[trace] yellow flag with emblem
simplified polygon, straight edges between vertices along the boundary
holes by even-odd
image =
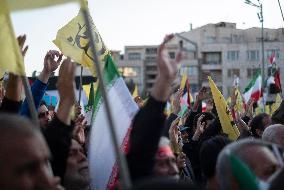
[[[276,97],[275,104],[274,102],[271,106],[271,110],[272,114],[278,109],[282,101],[282,99],[279,93],[276,95]]]
[[[2,77],[4,72],[9,72],[22,76],[25,76],[24,61],[20,51],[13,29],[10,16],[9,13],[9,9],[6,0],[0,0],[0,53],[0,73],[1,77]]]
[[[216,86],[214,82],[211,78],[212,77],[208,76],[209,83],[212,94],[217,111],[219,117],[223,132],[228,135],[229,139],[234,140],[235,140],[239,137],[240,133],[237,127],[234,122],[230,111],[226,102],[226,101],[221,93]]]
[[[57,33],[56,39],[52,42],[62,51],[65,56],[68,56],[75,61],[85,67],[89,69],[94,76],[96,76],[96,73],[94,65],[94,61],[93,56],[91,50],[89,38],[87,34],[86,27],[87,27],[84,19],[82,11],[80,10],[77,16],[71,20],[68,24],[62,27]],[[92,24],[92,31],[95,38],[95,44],[98,56],[99,62],[104,62],[105,57],[109,52],[104,44],[91,18]],[[100,65],[103,67],[104,64]]]
[[[245,112],[244,107],[244,105],[242,95],[239,90],[240,89],[236,89],[237,98],[236,101],[236,106],[235,106],[237,111],[240,113],[244,113]]]

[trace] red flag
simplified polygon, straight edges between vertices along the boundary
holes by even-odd
[[[269,63],[271,64],[275,63],[276,59],[275,53],[271,53],[273,54],[269,57]]]
[[[277,69],[274,74],[274,79],[276,87],[280,90],[281,93],[282,91],[281,84],[280,73],[278,69]]]

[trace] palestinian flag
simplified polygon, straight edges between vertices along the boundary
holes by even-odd
[[[251,80],[249,84],[245,89],[244,94],[243,92],[243,97],[246,104],[248,102],[250,98],[252,98],[256,101],[258,101],[261,95],[261,86],[262,80],[261,75],[261,71],[262,70],[258,69],[255,75],[252,80]]]
[[[91,189],[114,189],[114,186],[118,178],[118,167],[108,125],[104,103],[100,89],[98,88],[96,92],[94,103],[94,118],[90,136],[89,153],[90,172],[91,180]],[[134,101],[123,79],[120,75],[110,55],[107,55],[105,61],[103,75],[107,90],[107,96],[111,105],[111,111],[116,131],[122,151],[127,152],[128,146],[128,138],[130,133],[132,120],[138,109],[137,105]]]

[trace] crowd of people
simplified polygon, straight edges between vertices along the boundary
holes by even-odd
[[[129,150],[126,155],[130,178],[133,183],[133,189],[197,189],[220,190],[265,189],[281,189],[284,177],[283,173],[284,117],[284,102],[271,116],[264,113],[255,115],[253,111],[253,101],[249,102],[243,113],[235,113],[236,95],[232,92],[230,111],[235,114],[234,121],[240,132],[239,138],[235,141],[231,139],[223,132],[220,120],[213,100],[206,88],[201,88],[193,105],[188,107],[187,111],[181,114],[181,105],[180,100],[183,94],[183,90],[174,90],[172,84],[176,79],[182,54],[178,54],[175,59],[169,59],[166,47],[167,42],[172,39],[174,35],[167,35],[158,50],[157,61],[158,73],[155,84],[145,103],[141,98],[135,98],[139,106],[139,110],[134,117],[129,142]],[[89,129],[86,125],[86,121],[80,106],[76,104],[75,87],[74,81],[76,65],[70,58],[63,59],[63,55],[59,51],[52,50],[46,53],[43,63],[43,70],[31,87],[34,103],[38,113],[38,123],[32,122],[28,102],[22,99],[22,84],[21,77],[10,73],[8,78],[1,87],[0,126],[0,190],[12,190],[16,189],[27,190],[47,189],[52,190],[90,190],[90,179],[88,161],[88,149]],[[54,108],[50,109],[42,99],[47,88],[49,76],[59,67],[57,86],[60,98],[58,108],[54,112]],[[23,57],[28,49],[25,45],[26,36],[22,36],[18,38]],[[172,98],[172,109],[169,115],[165,114],[166,102]],[[206,110],[202,112],[202,100],[207,102]],[[118,181],[116,189],[123,189],[123,185]]]

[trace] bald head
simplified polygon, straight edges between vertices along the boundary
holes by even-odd
[[[284,125],[280,124],[273,124],[275,125],[271,125],[264,130],[262,137],[263,140],[266,141],[281,145],[284,145]]]

